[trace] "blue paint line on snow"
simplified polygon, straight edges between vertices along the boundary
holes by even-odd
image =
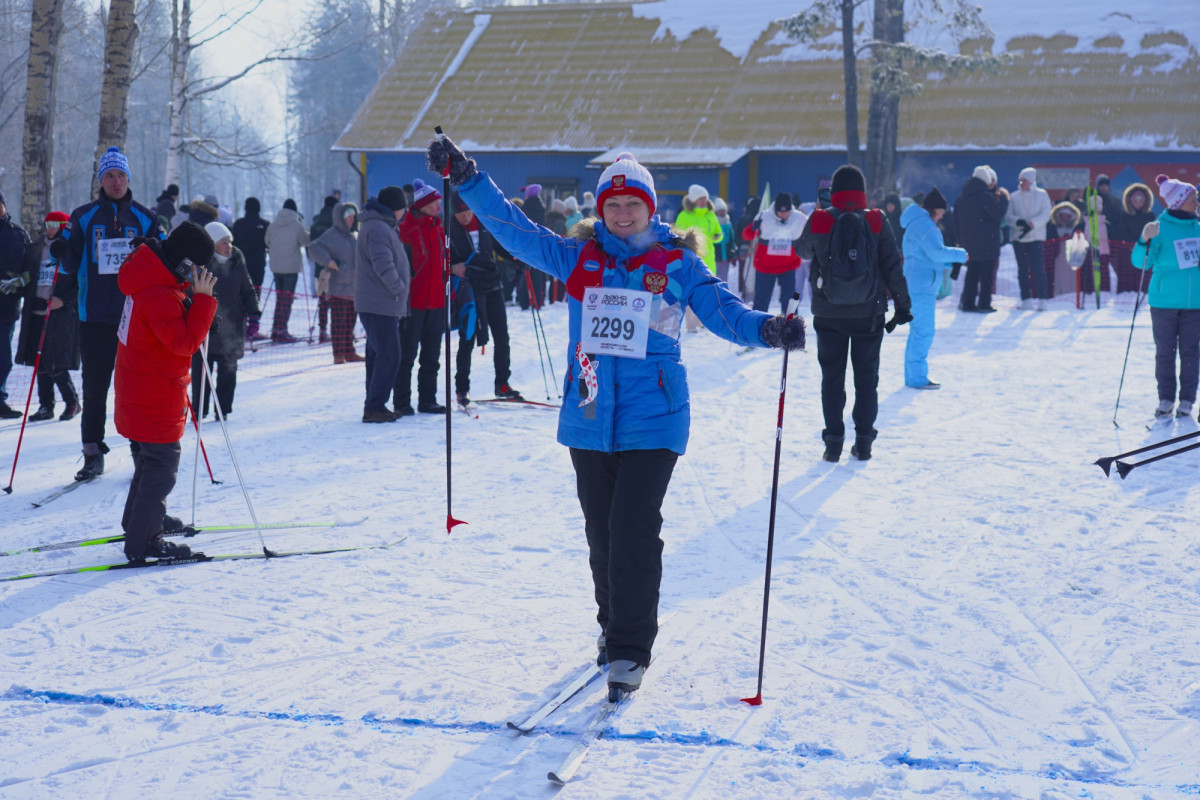
[[[98,705],[120,709],[189,713],[235,719],[284,721],[333,727],[356,724],[384,733],[424,730],[432,730],[456,733],[509,733],[508,726],[485,722],[441,722],[419,718],[384,718],[369,715],[356,719],[330,714],[228,709],[224,704],[202,705],[145,701],[101,694],[83,695],[51,690],[35,690],[14,685],[0,696],[2,700],[39,702],[49,705]],[[609,729],[603,736],[611,741],[650,742],[688,746],[716,747],[791,756],[803,761],[849,761],[844,755],[832,749],[809,744],[799,744],[786,749],[763,744],[747,744],[703,731],[694,734],[651,730],[629,733],[622,733]],[[918,771],[947,771],[1016,776],[1031,774],[1019,770],[997,767],[981,762],[942,757],[916,757],[906,753],[891,753],[877,762],[886,767],[903,767]],[[1126,788],[1147,788],[1119,780],[1110,773],[1092,769],[1070,769],[1058,763],[1032,773],[1042,779]],[[546,727],[538,732],[560,738],[576,738],[580,731],[556,727]],[[1200,783],[1170,787],[1177,793],[1200,796]]]

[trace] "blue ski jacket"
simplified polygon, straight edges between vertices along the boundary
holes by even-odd
[[[565,238],[531,221],[508,200],[484,172],[478,173],[459,187],[460,195],[502,247],[518,259],[566,283],[570,331],[557,440],[570,447],[607,452],[649,449],[667,449],[684,454],[691,420],[686,371],[680,356],[680,329],[686,307],[690,307],[712,333],[739,345],[765,347],[760,328],[771,315],[751,310],[710,272],[699,256],[656,215],[644,235],[625,240],[609,232],[601,220],[595,223],[590,239]],[[585,291],[605,288],[629,289],[644,293],[650,304],[650,322],[645,359],[583,352],[581,343]]]
[[[942,284],[944,269],[954,263],[965,263],[968,259],[967,251],[962,248],[945,246],[942,233],[927,210],[913,203],[901,214],[901,224],[905,232],[902,244],[904,259],[903,269],[910,295],[936,295]]]
[[[1148,260],[1146,244],[1141,241],[1135,244],[1131,253],[1132,264],[1137,268],[1153,270],[1148,292],[1149,305],[1153,308],[1180,309],[1200,309],[1200,270],[1197,266],[1197,250],[1200,246],[1200,219],[1183,219],[1173,215],[1168,211],[1158,217],[1160,232],[1150,243]]]
[[[125,297],[118,286],[116,269],[108,268],[102,271],[98,261],[98,242],[103,239],[132,239],[136,237],[152,237],[165,238],[159,227],[156,214],[132,199],[132,192],[127,192],[124,198],[115,201],[107,197],[101,189],[98,199],[73,210],[67,228],[59,235],[71,248],[62,261],[65,271],[76,276],[78,285],[78,309],[80,321],[119,324],[124,307]]]

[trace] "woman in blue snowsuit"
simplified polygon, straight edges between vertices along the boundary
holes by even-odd
[[[639,687],[657,632],[657,610],[662,569],[661,506],[676,460],[686,449],[690,419],[686,371],[680,359],[680,326],[687,308],[695,312],[708,330],[734,343],[751,346],[801,348],[804,341],[804,321],[753,312],[708,270],[690,239],[676,234],[654,214],[657,201],[651,172],[626,153],[602,173],[596,193],[598,220],[586,220],[575,228],[576,236],[562,237],[530,221],[448,138],[430,143],[429,168],[438,173],[448,168],[451,183],[499,243],[516,258],[566,283],[570,333],[557,440],[570,448],[585,525],[601,634],[600,663],[608,662],[610,694],[622,695]]]
[[[967,251],[958,247],[947,247],[937,223],[945,215],[947,204],[943,196],[935,186],[926,196],[921,206],[912,204],[901,214],[901,225],[904,230],[903,244],[904,264],[903,269],[912,303],[912,315],[905,353],[905,385],[919,389],[937,389],[941,385],[929,380],[927,359],[935,333],[935,309],[937,293],[943,282],[943,270],[954,263],[964,263],[968,257]]]

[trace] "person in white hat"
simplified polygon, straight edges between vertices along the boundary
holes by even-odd
[[[429,145],[428,162],[434,172],[448,171],[449,181],[503,247],[518,259],[566,283],[570,330],[557,441],[569,447],[583,514],[601,635],[598,641],[601,663],[609,663],[609,696],[618,698],[639,687],[656,638],[659,589],[662,575],[661,507],[676,461],[686,448],[691,418],[687,380],[680,353],[680,325],[689,306],[715,335],[744,346],[800,348],[804,340],[803,320],[751,311],[700,260],[695,236],[672,231],[656,214],[657,198],[652,174],[627,152],[602,172],[596,192],[598,218],[579,238],[559,236],[527,219],[451,140],[439,138]]]
[[[1044,252],[1047,224],[1050,219],[1052,206],[1048,193],[1037,186],[1036,170],[1030,166],[1019,172],[1019,189],[1010,194],[1005,222],[1009,229],[1018,269],[1018,279],[1022,309],[1030,309],[1036,300],[1036,310],[1044,311],[1049,294],[1044,258]]]

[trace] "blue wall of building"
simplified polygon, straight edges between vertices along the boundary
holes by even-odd
[[[1135,180],[1153,184],[1154,174],[1160,170],[1174,177],[1195,182],[1200,175],[1200,152],[1087,151],[946,151],[903,152],[898,154],[897,174],[902,194],[909,195],[936,185],[952,203],[976,166],[984,163],[996,170],[1001,185],[1015,190],[1019,171],[1028,166],[1038,167],[1040,181],[1057,201],[1074,178],[1091,180],[1101,173],[1109,175],[1116,195]],[[727,198],[735,222],[748,196],[759,194],[767,181],[773,192],[785,191],[799,195],[802,202],[815,200],[819,179],[829,177],[846,159],[839,151],[801,152],[761,152],[743,157],[727,170]],[[560,197],[573,190],[581,200],[583,191],[594,191],[601,170],[587,165],[599,153],[482,153],[477,160],[508,196],[514,196],[526,183],[561,181]],[[388,184],[404,185],[419,177],[440,187],[440,178],[427,171],[423,154],[395,154],[377,153],[368,155],[368,195]],[[658,168],[653,170],[661,211],[677,210],[689,185],[699,182],[715,197],[719,192],[721,168],[686,169]],[[752,172],[757,174],[757,186],[750,186]]]

